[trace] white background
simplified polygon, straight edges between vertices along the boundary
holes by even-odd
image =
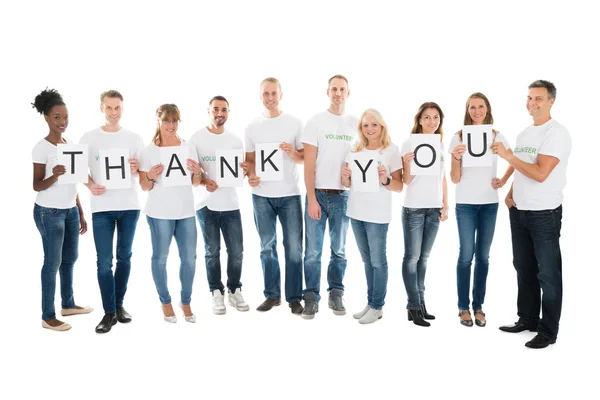
[[[3,4],[1,81],[5,159],[2,186],[2,276],[0,282],[3,310],[1,321],[2,399],[33,398],[59,399],[197,397],[314,399],[419,396],[423,398],[501,397],[592,398],[597,374],[597,342],[598,223],[596,174],[598,73],[597,20],[586,2],[523,2],[428,1],[394,7],[379,1],[242,2],[143,2],[25,2]],[[387,120],[393,141],[399,146],[408,136],[417,107],[424,101],[437,101],[445,111],[445,144],[462,125],[465,99],[477,90],[490,97],[497,128],[513,144],[518,133],[532,122],[525,107],[528,84],[539,78],[554,81],[559,93],[551,115],[568,128],[573,140],[564,205],[563,233],[564,304],[558,343],[543,351],[533,351],[523,346],[534,334],[504,334],[496,328],[516,320],[516,276],[512,263],[508,215],[504,206],[500,206],[485,305],[489,326],[466,328],[458,323],[455,274],[459,243],[455,221],[453,184],[449,183],[450,217],[441,227],[430,259],[426,282],[427,307],[437,318],[430,329],[407,323],[401,268],[403,245],[400,216],[403,194],[394,195],[394,217],[388,233],[389,284],[383,320],[369,326],[360,326],[350,315],[366,305],[366,281],[351,229],[347,234],[346,317],[333,316],[324,300],[317,318],[309,322],[292,315],[285,304],[263,315],[254,310],[263,299],[258,239],[253,223],[250,190],[246,184],[240,192],[244,231],[243,293],[252,309],[244,314],[229,308],[225,316],[213,316],[204,266],[202,240],[198,241],[198,258],[192,306],[199,319],[195,326],[181,319],[176,325],[164,323],[150,271],[151,244],[145,216],[141,216],[133,249],[133,267],[125,305],[135,319],[130,325],[116,325],[108,335],[95,335],[94,328],[103,315],[98,286],[87,188],[79,187],[91,230],[82,238],[75,276],[76,302],[97,308],[92,314],[67,318],[74,328],[64,334],[40,328],[40,271],[43,258],[42,243],[32,217],[33,203],[31,149],[48,131],[46,123],[29,105],[45,87],[59,89],[69,107],[70,123],[65,136],[78,142],[82,134],[101,124],[98,94],[107,89],[118,89],[125,97],[124,126],[140,134],[148,144],[155,131],[155,109],[162,103],[175,102],[182,111],[181,136],[186,138],[206,124],[206,104],[213,95],[226,95],[232,107],[227,128],[242,137],[246,124],[261,111],[258,83],[267,76],[276,76],[283,84],[282,109],[305,120],[328,107],[327,78],[340,72],[350,79],[349,110],[358,115],[366,108],[376,107]],[[169,265],[170,290],[175,302],[179,296],[177,251],[173,244]],[[322,289],[325,293],[328,253],[325,249]]]

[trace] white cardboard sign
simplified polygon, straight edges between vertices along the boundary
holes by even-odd
[[[492,125],[468,125],[463,127],[462,132],[462,140],[463,144],[466,144],[466,150],[463,156],[462,167],[485,167],[492,166],[493,156],[490,146],[493,140],[493,136]]]
[[[281,181],[284,179],[283,170],[283,152],[279,147],[279,143],[261,143],[255,145],[255,171],[257,176],[261,178],[261,181]]]
[[[96,182],[104,186],[107,190],[114,189],[127,189],[131,188],[131,169],[128,161],[129,157],[129,149],[118,148],[114,149],[99,150],[100,176],[100,182]]]
[[[226,150],[218,150],[215,152],[216,172],[216,183],[221,187],[237,187],[242,186],[244,177],[244,170],[238,165],[244,161],[243,149],[228,149]]]
[[[57,144],[57,164],[65,166],[66,173],[58,177],[58,184],[88,183],[88,144]]]
[[[351,153],[352,158],[348,164],[352,171],[351,186],[351,191],[362,192],[379,192],[378,165],[378,160],[373,156],[372,152],[358,152],[356,153]]]
[[[164,187],[185,186],[191,186],[192,184],[191,180],[192,172],[187,169],[187,160],[189,156],[188,146],[169,146],[167,147],[161,147],[160,150],[161,164],[165,165],[162,175],[162,183]]]
[[[411,134],[410,142],[411,146],[411,151],[415,153],[415,157],[411,162],[410,171],[411,175],[440,175],[440,159],[441,155],[440,136],[437,134]]]

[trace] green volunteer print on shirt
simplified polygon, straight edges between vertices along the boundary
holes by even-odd
[[[537,153],[537,149],[536,148],[528,147],[524,146],[526,147],[516,147],[514,151],[514,153],[526,153],[535,154]]]
[[[324,137],[328,140],[347,141],[353,141],[354,139],[352,136],[336,134],[328,134]]]
[[[204,156],[200,158],[203,160],[201,161],[208,162],[215,162],[216,160],[216,156]]]

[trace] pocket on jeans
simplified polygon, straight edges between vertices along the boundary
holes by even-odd
[[[58,209],[54,208],[51,208],[40,206],[40,213],[42,216],[53,215],[57,214],[58,213]]]

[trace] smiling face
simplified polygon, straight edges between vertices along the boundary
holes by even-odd
[[[107,125],[118,126],[121,118],[123,107],[121,99],[114,97],[104,97],[104,98],[100,107],[102,113],[104,114]]]
[[[348,88],[348,84],[346,80],[339,78],[334,78],[330,82],[327,94],[330,99],[331,105],[339,106],[344,104],[346,100],[350,93]]]
[[[280,101],[282,97],[282,93],[280,88],[278,84],[273,82],[264,82],[261,86],[261,92],[260,97],[263,104],[266,109],[271,110],[277,109]]]
[[[229,109],[226,101],[218,100],[213,100],[209,106],[208,112],[211,119],[211,123],[218,127],[223,126],[228,119],[228,115]]]
[[[534,119],[549,117],[551,108],[554,103],[555,99],[548,96],[548,90],[545,88],[530,88],[528,94],[527,101],[526,105],[529,113]]]
[[[426,108],[422,114],[419,123],[422,128],[422,132],[426,134],[430,134],[434,133],[438,128],[440,124],[440,114],[436,108]]]
[[[177,115],[171,114],[163,113],[162,117],[158,120],[160,128],[161,137],[165,139],[176,137],[178,128],[179,121],[176,116]]]
[[[468,108],[469,115],[471,118],[473,125],[483,124],[485,119],[487,115],[488,109],[484,100],[480,98],[470,98]]]
[[[66,105],[57,105],[52,107],[49,111],[47,115],[44,115],[44,117],[49,126],[50,132],[61,135],[65,132],[68,125],[68,111]]]
[[[371,115],[365,115],[361,122],[361,131],[362,135],[366,138],[369,144],[374,143],[379,143],[381,137],[382,131],[382,127],[375,118]]]

